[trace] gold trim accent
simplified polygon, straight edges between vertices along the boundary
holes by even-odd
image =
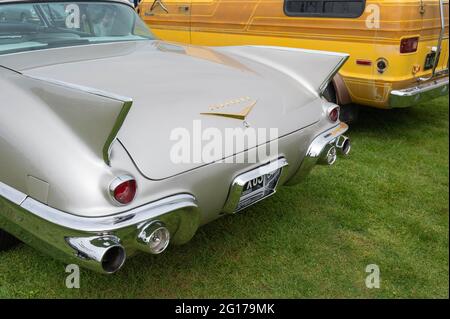
[[[255,100],[249,105],[245,107],[238,113],[215,112],[203,112],[199,114],[203,115],[207,115],[218,116],[236,119],[243,120],[247,119],[246,118],[252,110],[255,105],[256,105],[257,101],[258,100]]]

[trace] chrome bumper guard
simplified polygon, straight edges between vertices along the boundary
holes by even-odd
[[[265,189],[262,196],[257,200],[252,202],[251,204],[252,205],[274,194],[279,183],[279,182],[283,180],[287,171],[285,168],[287,167],[288,163],[284,157],[264,165],[236,177],[232,183],[227,201],[223,209],[224,213],[232,214],[244,209],[250,205],[240,205],[241,196],[244,190],[244,186],[249,182],[259,177],[281,170],[280,174],[273,185],[269,185]]]
[[[0,182],[0,228],[10,233],[27,244],[52,256],[64,262],[78,264],[98,272],[107,273],[112,273],[120,269],[124,262],[127,255],[133,255],[137,250],[145,251],[137,239],[143,227],[155,220],[164,223],[171,233],[172,237],[170,242],[176,244],[182,244],[190,240],[194,235],[199,225],[200,216],[195,197],[189,194],[177,194],[119,214],[102,217],[84,217],[70,214],[54,209],[31,198]]]
[[[348,129],[348,125],[344,123],[340,123],[339,125],[322,133],[312,141],[304,157],[302,162],[297,171],[286,183],[286,185],[295,185],[302,181],[311,171],[315,165],[330,165],[334,163],[334,161],[331,163],[327,161],[326,157],[330,150],[334,148],[342,155],[348,155],[351,148],[350,139],[343,135]]]
[[[391,108],[400,108],[407,107],[423,102],[428,101],[435,98],[449,94],[449,80],[448,76],[446,77],[440,78],[419,84],[417,86],[400,90],[395,90],[391,91],[390,95],[390,99],[389,103]]]

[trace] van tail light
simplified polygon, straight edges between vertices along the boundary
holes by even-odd
[[[118,177],[114,179],[109,188],[110,194],[116,204],[123,205],[129,204],[134,200],[136,193],[137,189],[137,185],[136,180],[132,177],[127,175],[123,175]]]
[[[415,37],[411,38],[405,38],[401,40],[400,47],[400,53],[409,53],[416,52],[418,48],[419,38],[420,37]]]

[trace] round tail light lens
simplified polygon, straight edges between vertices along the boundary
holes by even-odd
[[[131,203],[135,197],[137,188],[137,184],[134,178],[130,176],[120,176],[113,181],[110,186],[110,193],[113,198],[117,203],[121,205],[125,205]]]
[[[329,109],[328,113],[328,117],[331,122],[337,122],[339,118],[340,113],[340,109],[339,106],[333,106],[333,107]]]

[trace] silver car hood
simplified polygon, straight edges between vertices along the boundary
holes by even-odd
[[[28,76],[50,79],[96,89],[131,98],[134,103],[117,137],[124,146],[143,175],[151,179],[163,179],[195,168],[206,163],[190,163],[178,164],[172,163],[170,156],[174,142],[170,138],[175,128],[183,128],[193,134],[194,120],[201,120],[202,128],[216,128],[223,132],[228,128],[243,128],[244,120],[204,114],[218,108],[226,108],[228,112],[239,112],[244,106],[255,104],[245,120],[253,128],[277,128],[279,137],[313,124],[319,120],[323,111],[318,93],[287,73],[251,58],[230,52],[201,47],[183,46],[157,41],[139,41],[55,49],[16,54],[0,58],[0,64],[18,71]],[[266,139],[261,139],[258,143],[266,143],[270,137],[267,133]],[[233,154],[224,153],[225,157]]]

